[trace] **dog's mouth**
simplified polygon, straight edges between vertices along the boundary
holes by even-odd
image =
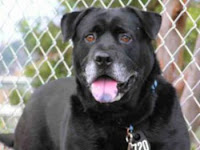
[[[114,102],[119,101],[122,97],[130,88],[131,84],[133,84],[136,80],[136,75],[131,76],[126,82],[120,82],[113,78],[106,75],[103,75],[94,80],[91,84],[90,89],[93,96],[95,100],[101,103],[110,103]]]

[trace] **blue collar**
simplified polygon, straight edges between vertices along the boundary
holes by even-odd
[[[127,127],[128,132],[127,130],[127,132],[133,133],[134,129],[134,128],[131,124],[128,129]]]
[[[152,85],[151,84],[151,89],[154,94],[155,92],[155,91],[158,85],[158,81],[156,80],[155,79]]]
[[[155,79],[152,85],[151,84],[151,89],[154,94],[155,92],[155,91],[158,85],[158,81],[156,80]],[[130,125],[128,129],[127,127],[127,132],[133,133],[134,129],[133,125]]]
[[[133,138],[134,130],[134,126],[130,124],[130,125],[127,129],[127,133],[126,140],[129,144],[130,141],[130,138]],[[152,93],[153,93],[157,92],[155,91],[158,85],[158,81],[156,80],[154,80],[153,84],[151,86]],[[131,142],[132,142],[132,141],[131,140]]]

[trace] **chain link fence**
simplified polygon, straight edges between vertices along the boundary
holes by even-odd
[[[113,7],[117,7],[134,6],[146,10],[156,11],[162,15],[163,21],[161,29],[157,39],[154,43],[159,61],[163,72],[163,76],[176,87],[184,115],[187,123],[193,145],[191,149],[196,150],[200,150],[200,133],[199,129],[200,123],[200,33],[200,0],[110,0],[8,0],[0,0],[0,132],[13,132],[20,116],[26,103],[35,89],[51,80],[55,80],[62,77],[67,77],[73,75],[71,59],[72,42],[62,43],[60,27],[60,19],[64,13],[87,8],[92,6],[108,8]],[[0,150],[3,149],[3,145],[1,145]]]

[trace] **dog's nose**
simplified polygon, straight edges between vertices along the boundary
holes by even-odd
[[[100,66],[101,65],[111,65],[112,61],[112,59],[108,53],[102,52],[96,52],[94,58],[94,59],[96,63],[96,64]]]

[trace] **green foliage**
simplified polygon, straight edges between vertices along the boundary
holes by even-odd
[[[65,50],[65,48],[67,45],[67,43],[63,44],[61,37],[59,36],[60,32],[60,27],[59,27],[53,23],[55,22],[49,22],[47,28],[43,29],[41,29],[41,23],[38,23],[36,26],[32,27],[28,24],[26,20],[22,20],[19,26],[19,29],[23,35],[27,49],[30,51],[28,52],[34,52],[38,53],[42,56],[49,52],[52,53],[57,53],[57,51],[55,47],[59,47],[59,49],[61,52]]]
[[[72,66],[71,57],[72,48],[70,46],[67,50],[66,48],[69,44],[69,42],[65,43],[62,42],[62,39],[60,35],[60,27],[56,26],[54,22],[50,22],[48,23],[48,27],[44,30],[41,29],[41,23],[40,22],[35,26],[31,28],[25,19],[20,23],[19,29],[22,33],[24,37],[25,43],[28,50],[32,55],[36,55],[37,58],[34,62],[34,64],[30,63],[30,64],[26,66],[25,73],[26,76],[34,78],[32,85],[33,87],[37,87],[41,85],[42,84],[41,80],[43,80],[45,83],[47,80],[51,80],[56,78],[63,77],[67,76],[68,72],[65,66],[62,62],[58,63],[61,58],[62,60],[62,57],[68,66]],[[44,57],[48,57],[48,61],[44,62],[43,63]],[[55,76],[49,77],[54,73],[55,71]],[[37,74],[38,69],[39,70],[39,74],[37,76]]]
[[[18,89],[14,90],[10,93],[9,98],[10,101],[8,102],[12,105],[16,105],[19,104],[21,100],[26,104],[28,100],[29,99],[31,94],[29,94],[31,93],[24,90],[26,89],[19,89],[17,90]],[[23,97],[20,97],[21,96]]]
[[[4,127],[3,122],[4,121],[0,120],[0,129],[3,129]]]
[[[186,29],[185,33],[189,33],[188,32],[192,31],[186,39],[186,43],[189,48],[193,51],[194,49],[195,44],[198,34],[197,30],[192,28],[195,27],[199,29],[200,27],[200,23],[199,18],[198,20],[200,5],[199,7],[195,7],[193,4],[192,7],[191,6],[188,10],[189,15],[190,14],[194,21],[194,23],[190,18],[190,17],[187,18]]]
[[[43,61],[42,59],[36,62],[35,61],[35,65],[31,65],[31,64],[26,67],[25,74],[27,77],[31,77],[33,78],[32,85],[34,87],[38,87],[42,84],[41,80],[42,78],[43,82],[47,82],[50,80],[54,80],[55,78],[59,78],[66,77],[69,73],[66,68],[63,62],[59,63],[58,63],[60,58],[59,57],[52,59],[54,58],[49,57],[48,62],[47,61]],[[72,49],[70,48],[64,56],[64,61],[65,61],[67,65],[71,66],[72,65],[71,63]],[[39,70],[39,74],[37,76],[37,70]]]
[[[69,46],[69,42],[65,43],[64,44],[60,35],[60,27],[55,24],[54,22],[50,21],[45,29],[42,27],[47,22],[42,22],[42,18],[41,20],[38,19],[36,23],[30,25],[27,20],[23,20],[21,21],[19,26],[18,27],[19,31],[22,33],[25,43],[25,45],[31,56],[33,56],[34,63],[30,63],[26,66],[24,74],[28,77],[30,77],[33,79],[31,83],[34,88],[41,86],[44,83],[57,78],[66,77],[69,73],[67,69],[66,70],[66,65],[70,67],[72,64],[71,58],[72,54],[72,47]],[[9,97],[11,105],[17,105],[20,101],[20,95],[23,95],[24,89],[19,89],[21,90],[15,90],[11,92]],[[25,104],[28,100],[30,96],[30,95],[31,94],[27,93],[22,98]],[[47,58],[47,61],[44,61],[44,58]],[[59,61],[63,59],[64,63],[61,61]]]
[[[198,18],[199,14],[200,5],[197,5],[193,4],[188,8],[188,12],[189,14],[192,18],[192,19],[188,16],[187,18],[185,34],[186,38],[185,37],[186,45],[189,49],[191,52],[192,54],[193,52],[195,47],[196,41],[198,34],[197,30],[195,29],[198,28],[199,30],[200,26],[200,22]],[[184,53],[184,66],[186,66],[191,60],[192,59],[191,56],[187,50],[185,48]],[[196,28],[192,28],[194,27],[196,26]]]

